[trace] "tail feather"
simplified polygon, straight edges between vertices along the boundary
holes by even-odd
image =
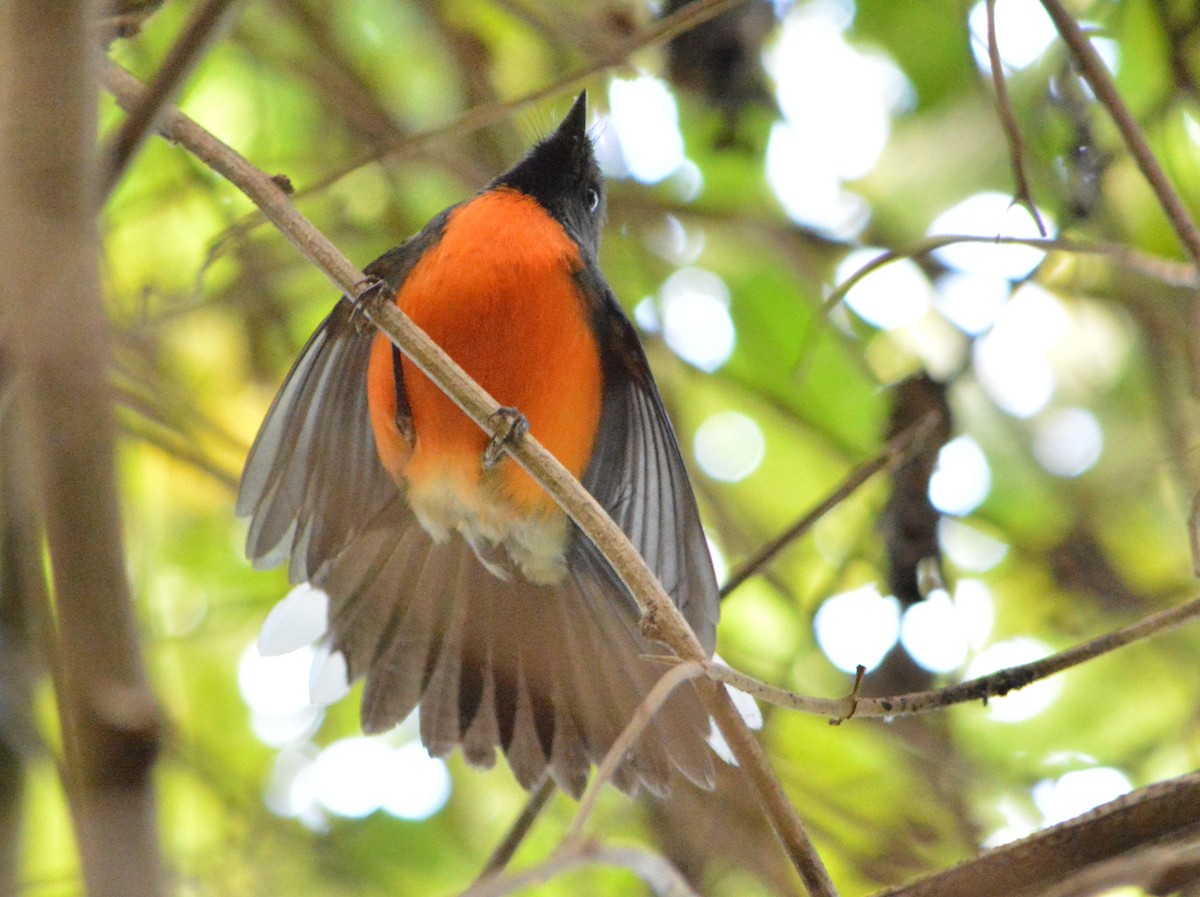
[[[490,767],[500,746],[519,782],[529,788],[548,772],[570,794],[582,793],[591,765],[600,763],[663,670],[643,656],[661,651],[640,634],[636,605],[594,549],[576,534],[569,548],[568,578],[555,585],[533,584],[516,575],[499,580],[459,535],[435,544],[399,500],[392,502],[339,555],[319,569],[312,582],[331,596],[328,639],[332,648],[345,654],[350,677],[367,677],[361,705],[364,729],[375,733],[393,726],[420,704],[422,740],[433,754],[446,755],[459,745],[469,763]],[[630,793],[642,788],[665,795],[677,770],[700,786],[709,787],[714,775],[707,735],[708,717],[693,687],[685,684],[666,702],[628,752],[615,775],[615,784]]]

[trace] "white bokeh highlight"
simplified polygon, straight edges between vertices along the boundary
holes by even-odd
[[[972,437],[964,434],[955,438],[941,448],[936,466],[930,481],[929,496],[931,502],[941,513],[961,516],[970,513],[986,499],[991,487],[991,470],[983,451]]]
[[[732,483],[745,479],[759,467],[765,455],[765,440],[761,429],[753,419],[738,411],[722,411],[708,417],[698,428],[694,440],[694,452],[697,463],[703,472],[715,480]]]
[[[926,314],[933,302],[934,294],[933,288],[925,274],[912,259],[897,259],[874,269],[846,292],[844,299],[847,306],[866,322],[882,329],[889,330],[913,324]],[[842,283],[884,253],[878,249],[861,249],[849,253],[839,264],[835,272],[837,282]]]
[[[900,639],[906,650],[916,663],[925,669],[935,673],[951,672],[966,663],[969,647],[966,625],[958,609],[943,589],[934,589],[927,598],[911,606],[905,611],[901,620]]]
[[[734,350],[736,338],[733,322],[729,312],[730,294],[723,280],[714,273],[698,268],[683,268],[672,274],[663,284],[659,291],[661,324],[665,343],[679,357],[706,372],[714,372],[726,362]]]
[[[860,663],[869,669],[877,665],[896,642],[899,635],[900,619],[899,604],[894,597],[882,597],[873,584],[830,597],[818,609],[814,618],[814,630],[819,645],[832,664],[846,672],[854,672]]]
[[[1034,433],[1033,450],[1034,456],[1045,470],[1057,476],[1067,478],[1080,476],[1096,464],[1102,454],[1104,438],[1100,424],[1091,412],[1083,408],[1069,407],[1054,410],[1037,422]]]
[[[992,719],[1000,722],[1015,723],[1031,719],[1046,710],[1057,698],[1064,687],[1060,676],[1040,680],[1004,696],[989,698],[987,712]],[[1007,668],[1040,660],[1052,653],[1051,647],[1038,640],[1028,637],[1016,637],[990,646],[976,656],[968,665],[965,675],[967,679],[977,678]]]
[[[994,239],[999,236],[1024,239],[1041,237],[1036,223],[1025,207],[1014,203],[1010,195],[989,191],[972,195],[937,216],[928,228],[927,235],[931,237],[954,235]],[[1034,247],[1018,244],[1001,244],[989,242],[958,242],[935,250],[934,254],[943,264],[959,272],[1018,280],[1027,276],[1043,260],[1044,252]],[[1053,224],[1042,214],[1049,236],[1054,236]]]
[[[997,44],[1002,64],[1009,69],[1023,69],[1039,59],[1058,36],[1053,23],[1038,0],[996,0],[995,11]],[[971,10],[968,17],[972,51],[977,65],[982,72],[991,73],[989,56],[986,0],[979,0]]]
[[[674,97],[662,81],[646,75],[630,80],[615,77],[609,84],[610,123],[619,142],[626,170],[631,177],[643,183],[656,183],[675,173],[684,162],[684,144],[678,124],[678,111]]]
[[[870,209],[862,199],[844,188],[844,182],[862,177],[871,170],[888,140],[892,116],[911,102],[911,87],[900,70],[887,56],[849,45],[844,35],[853,18],[853,8],[847,4],[818,0],[794,7],[784,19],[775,42],[764,60],[777,85],[776,95],[784,119],[772,129],[766,161],[768,183],[792,220],[843,238],[855,235],[867,222]]]
[[[1042,815],[1044,826],[1051,826],[1083,814],[1102,804],[1128,793],[1132,790],[1132,784],[1124,773],[1112,767],[1096,767],[1066,772],[1057,779],[1044,779],[1034,785],[1031,792],[1034,803]]]

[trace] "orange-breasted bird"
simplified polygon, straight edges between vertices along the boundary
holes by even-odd
[[[434,756],[460,748],[473,765],[492,766],[499,745],[520,784],[530,789],[548,772],[562,789],[576,796],[664,668],[643,657],[664,652],[641,635],[637,605],[604,558],[522,468],[489,445],[489,437],[383,336],[355,318],[352,303],[344,298],[310,338],[271,406],[248,457],[238,497],[238,513],[251,516],[246,553],[261,567],[289,560],[289,576],[328,595],[325,645],[344,660],[347,682],[365,676],[361,713],[366,732],[383,732],[419,706],[421,739]],[[696,632],[711,655],[718,611],[718,589],[700,520],[677,442],[634,329],[598,268],[599,239],[606,215],[605,188],[586,129],[586,94],[581,94],[560,126],[519,163],[476,195],[436,216],[421,231],[364,269],[394,292],[396,303],[498,401],[522,414],[532,434],[583,483],[633,542]],[[674,693],[626,757],[614,781],[625,791],[667,792],[676,771],[707,788],[713,779],[708,716],[689,685]]]

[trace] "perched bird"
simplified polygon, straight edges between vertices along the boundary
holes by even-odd
[[[664,668],[643,657],[664,652],[640,633],[638,607],[607,562],[534,481],[382,335],[356,317],[351,301],[343,299],[310,338],[271,406],[247,460],[236,507],[250,519],[247,554],[260,567],[289,561],[290,579],[327,595],[326,650],[348,682],[366,676],[361,713],[366,732],[386,731],[419,705],[421,740],[435,756],[460,747],[470,764],[491,767],[499,745],[520,784],[531,789],[547,772],[559,787],[576,796]],[[577,477],[627,534],[712,654],[719,592],[681,453],[637,337],[598,267],[598,245],[606,214],[605,188],[586,129],[586,94],[581,94],[560,126],[519,163],[471,198],[436,215],[419,233],[374,261],[365,272],[383,282],[401,308],[503,405],[518,411],[531,433]],[[678,773],[708,788],[714,776],[709,719],[690,684],[674,693],[627,755],[614,780],[622,790],[666,793]]]

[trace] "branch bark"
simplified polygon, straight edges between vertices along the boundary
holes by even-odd
[[[95,91],[90,5],[86,0],[18,0],[5,6],[0,24],[0,122],[0,277],[6,300],[0,320],[0,351],[11,367],[22,450],[5,464],[33,488],[44,515],[53,593],[54,642],[58,707],[65,749],[63,773],[88,893],[94,897],[153,897],[164,892],[151,773],[158,746],[158,714],[142,669],[123,551],[114,468],[115,452],[106,321],[100,295],[95,226]]]
[[[1096,97],[1107,109],[1136,163],[1151,187],[1184,248],[1195,266],[1200,270],[1200,233],[1192,216],[1160,166],[1135,118],[1122,99],[1108,70],[1076,21],[1059,0],[1040,0]]]
[[[880,897],[995,897],[1039,897],[1052,893],[1065,878],[1092,866],[1152,844],[1193,843],[1200,835],[1200,773],[1193,773],[1127,794],[1090,812],[1019,841],[988,851],[965,863],[922,880],[876,895]]]
[[[851,697],[840,699],[815,698],[799,695],[765,683],[718,663],[708,663],[706,669],[709,678],[729,685],[768,703],[800,712],[829,717],[831,723],[837,724],[852,718],[874,718],[891,719],[940,709],[959,703],[982,701],[1001,696],[1126,646],[1181,625],[1200,616],[1200,597],[1181,605],[1153,613],[1131,624],[1037,661],[1003,669],[987,675],[940,689],[886,697],[858,697],[857,688]]]
[[[555,499],[612,565],[642,609],[643,626],[684,660],[708,661],[703,648],[677,608],[625,536],[594,499],[553,456],[529,435],[508,450],[510,455]],[[179,143],[244,192],[278,229],[346,295],[357,296],[363,279],[361,272],[303,217],[273,180],[176,109],[164,114],[158,130],[170,140]],[[770,768],[760,746],[742,720],[724,687],[703,679],[697,685],[739,763],[750,776],[763,807],[786,852],[814,897],[832,897],[836,892],[799,819]],[[383,291],[369,291],[362,303],[363,314],[484,430],[491,433],[498,404],[402,313]],[[104,84],[125,110],[136,106],[145,88],[120,67],[110,63],[104,71]]]

